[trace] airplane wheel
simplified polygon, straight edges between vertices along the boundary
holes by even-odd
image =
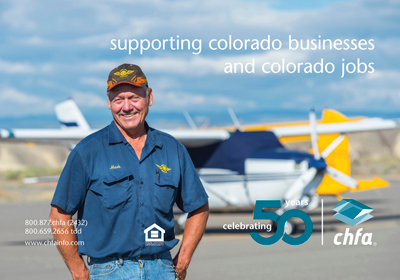
[[[296,232],[297,228],[296,224],[293,223],[289,221],[288,221],[285,223],[285,227],[284,232],[289,235],[294,234]]]
[[[272,224],[271,229],[271,231],[274,232],[276,232],[277,228],[277,223],[274,221],[272,221],[271,226]]]
[[[174,223],[174,229],[175,235],[178,235],[183,233],[184,231],[185,224],[181,225],[178,224],[177,220],[175,220]]]

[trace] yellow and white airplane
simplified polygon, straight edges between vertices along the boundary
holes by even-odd
[[[316,133],[318,137],[314,136],[313,142],[313,147],[310,151],[312,154],[314,149],[318,151],[326,161],[328,167],[334,168],[344,174],[350,176],[351,174],[351,164],[349,146],[349,140],[345,133],[391,129],[398,127],[394,120],[385,120],[378,118],[355,117],[349,118],[337,111],[332,109],[324,109],[320,120],[316,122]],[[313,136],[310,121],[300,121],[296,122],[291,122],[249,125],[240,127],[242,131],[273,131],[278,137],[279,141],[283,144],[287,143],[304,142],[312,141]],[[356,187],[349,187],[339,182],[331,175],[326,173],[316,192],[320,195],[334,195],[341,199],[341,195],[348,191],[355,192],[390,186],[388,182],[376,176],[370,180],[357,180]],[[332,143],[339,143],[332,151],[326,150]],[[227,127],[226,130],[233,131],[235,127]]]

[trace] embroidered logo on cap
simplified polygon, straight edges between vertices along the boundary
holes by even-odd
[[[122,69],[118,72],[116,72],[113,74],[121,77],[126,77],[130,74],[134,72],[133,70]]]

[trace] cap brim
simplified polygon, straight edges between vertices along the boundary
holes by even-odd
[[[115,84],[111,85],[113,86],[111,87],[107,90],[107,92],[114,88],[116,86],[120,84],[125,84],[123,83],[127,84],[131,84],[131,85],[143,88],[143,86],[138,83],[135,83],[126,81],[122,81],[120,82],[119,82]]]

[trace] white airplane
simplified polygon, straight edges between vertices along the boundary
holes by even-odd
[[[194,129],[178,130],[163,130],[179,140],[188,150],[209,197],[210,210],[221,209],[254,207],[256,200],[280,200],[285,202],[277,212],[281,213],[292,208],[314,209],[319,203],[319,196],[318,189],[322,188],[327,177],[336,182],[328,184],[328,190],[319,194],[332,194],[337,195],[349,190],[353,190],[387,186],[387,182],[380,180],[368,181],[368,187],[364,187],[366,182],[357,181],[350,177],[350,171],[342,171],[342,159],[335,163],[330,158],[340,146],[346,144],[348,140],[344,133],[352,132],[391,129],[397,127],[396,121],[374,118],[366,118],[347,121],[324,123],[317,123],[314,111],[310,111],[308,124],[294,123],[283,126],[279,125],[270,127],[267,131],[259,127],[253,131],[245,131],[246,127],[241,128],[236,120],[234,121],[238,130],[230,133],[227,129]],[[91,129],[74,101],[70,99],[59,104],[55,108],[56,113],[62,129],[0,129],[0,135],[2,139],[26,141],[68,143],[72,149],[76,143],[96,130]],[[313,154],[297,151],[291,151],[284,148],[279,139],[290,137],[307,136],[311,134],[311,141],[313,149]],[[24,182],[29,183],[58,180],[58,177],[43,177],[39,178],[26,178]],[[335,136],[324,146],[318,143],[318,135],[324,135]],[[176,222],[178,231],[183,229],[186,219],[186,215],[182,215]],[[295,225],[288,221],[285,231],[289,234],[295,230]]]

